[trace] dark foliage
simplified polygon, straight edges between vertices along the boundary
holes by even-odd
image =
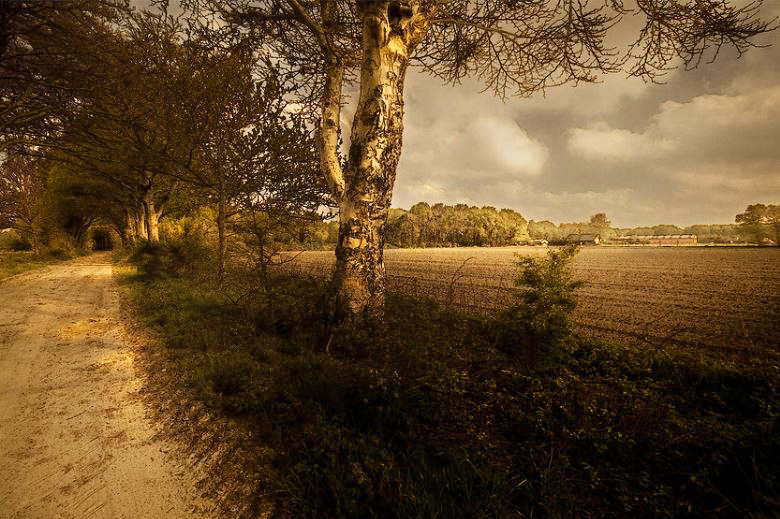
[[[211,407],[239,420],[256,441],[275,450],[275,490],[258,489],[257,502],[274,495],[278,516],[347,517],[682,517],[772,516],[780,512],[778,493],[779,374],[777,359],[760,368],[748,368],[682,355],[643,351],[578,337],[557,319],[547,319],[546,330],[566,339],[539,346],[534,324],[511,322],[505,317],[485,319],[456,313],[432,303],[391,294],[384,322],[346,324],[334,330],[317,302],[325,287],[316,279],[274,278],[272,296],[256,293],[240,304],[185,277],[154,276],[132,285],[141,313],[159,332],[169,346],[185,350],[189,365],[182,375]],[[542,273],[526,302],[537,309],[516,312],[516,319],[565,311],[573,282],[562,273],[566,252],[539,268],[526,268],[527,281]],[[545,297],[554,277],[569,288],[551,299]],[[526,338],[508,349],[502,339],[520,329]]]
[[[10,244],[10,249],[17,252],[24,251],[31,251],[33,247],[32,248],[32,244],[25,240],[21,239],[14,239]]]

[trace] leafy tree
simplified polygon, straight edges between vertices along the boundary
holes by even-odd
[[[99,179],[84,176],[79,172],[54,163],[49,171],[47,187],[44,205],[47,230],[49,240],[59,235],[67,239],[67,247],[72,248],[86,249],[88,245],[89,231],[92,225],[97,223],[115,207],[109,200],[104,199],[100,194],[105,192]]]
[[[533,355],[552,350],[561,345],[572,336],[573,326],[571,315],[577,305],[575,291],[585,285],[582,280],[575,279],[572,269],[572,263],[579,249],[574,245],[569,245],[558,250],[549,249],[545,257],[523,256],[517,262],[520,271],[515,283],[518,288],[517,296],[519,302],[509,307],[502,315],[502,319],[506,322],[509,335],[502,338],[503,345],[512,353],[520,353],[527,348],[535,348],[537,351],[525,351]]]
[[[780,205],[751,204],[747,206],[746,211],[735,216],[735,221],[748,236],[752,236],[757,243],[761,243],[764,238],[771,232],[775,239],[775,244],[780,246]]]
[[[35,254],[39,254],[39,235],[41,231],[44,205],[44,198],[46,191],[47,163],[43,160],[12,153],[0,166],[0,219],[16,226],[23,238],[29,241]]]
[[[756,16],[762,1],[758,0],[740,8],[728,2],[641,0],[633,11],[619,1],[547,0],[470,2],[466,0],[394,0],[390,1],[346,0],[190,0],[184,3],[196,9],[194,20],[213,20],[199,8],[206,6],[228,23],[214,31],[226,45],[238,38],[249,37],[269,60],[279,64],[286,78],[297,85],[301,104],[319,116],[318,145],[322,171],[339,212],[340,232],[333,283],[343,312],[349,314],[382,312],[384,301],[385,272],[383,258],[385,229],[402,141],[404,79],[410,64],[453,84],[468,76],[478,76],[497,96],[526,95],[562,83],[597,80],[602,72],[626,71],[630,75],[654,79],[672,69],[678,60],[686,67],[696,67],[702,58],[726,45],[743,51],[752,46],[750,38],[772,28]],[[643,24],[634,43],[622,53],[606,44],[607,31],[628,14],[638,14]],[[342,159],[339,151],[341,110],[345,85],[357,85],[358,95],[347,157]]]
[[[387,227],[387,242],[400,247],[438,247],[461,246],[502,246],[515,245],[528,239],[528,223],[520,214],[510,209],[497,210],[493,207],[470,207],[464,204],[449,206],[439,203],[431,207],[424,201],[412,206],[408,212],[401,209],[390,209]]]
[[[254,236],[258,243],[268,243],[269,222],[278,230],[286,225],[292,233],[301,232],[307,225],[297,225],[298,220],[321,221],[316,209],[329,202],[324,195],[324,182],[319,174],[314,140],[300,117],[288,111],[277,81],[271,76],[265,81],[256,81],[253,77],[254,58],[244,48],[228,52],[199,47],[199,41],[189,41],[178,53],[179,63],[169,82],[170,102],[176,107],[167,124],[178,126],[179,140],[187,142],[182,155],[169,157],[168,175],[194,186],[201,196],[216,205],[218,244],[219,280],[223,278],[227,246],[227,224],[231,217],[242,215],[241,228]],[[259,254],[264,263],[271,250]],[[257,219],[257,212],[265,213],[263,218]],[[251,223],[265,222],[260,227]]]
[[[538,222],[531,220],[528,225],[528,231],[531,237],[535,239],[542,239],[550,241],[561,239],[561,233],[556,225],[549,221],[540,221]]]
[[[170,156],[183,153],[181,148],[189,141],[180,139],[171,122],[173,109],[165,86],[171,87],[171,82],[164,80],[178,63],[175,58],[177,50],[174,31],[165,23],[153,23],[155,18],[144,13],[135,13],[121,18],[99,42],[93,42],[88,60],[80,55],[72,56],[73,60],[84,60],[81,64],[88,72],[86,81],[94,80],[95,71],[99,71],[103,80],[93,87],[81,90],[71,110],[59,117],[60,129],[43,142],[42,149],[52,158],[67,165],[70,170],[102,180],[103,189],[93,196],[106,198],[106,190],[110,191],[108,198],[124,209],[125,230],[122,234],[129,238],[140,238],[154,242],[159,241],[159,221],[177,184],[167,173]]]
[[[681,234],[683,231],[683,229],[675,225],[667,224],[660,224],[652,227],[652,235],[660,236],[663,235],[668,235]]]
[[[683,234],[693,234],[697,236],[699,243],[731,243],[740,241],[740,237],[738,231],[738,226],[731,224],[725,225],[695,225],[687,227],[683,230]]]
[[[607,217],[606,213],[598,213],[591,216],[589,222],[594,234],[600,234],[602,237],[602,239],[607,239],[611,234],[611,221]]]
[[[76,106],[81,95],[111,81],[100,67],[93,66],[94,49],[102,47],[111,36],[110,26],[125,11],[126,3],[120,0],[61,0],[57,1],[0,1],[0,119],[0,151],[13,147],[22,147],[48,140],[62,128],[63,119]]]
[[[772,204],[767,207],[767,223],[773,233],[774,237],[775,244],[780,247],[780,204]]]

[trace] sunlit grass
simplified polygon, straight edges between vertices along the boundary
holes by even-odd
[[[10,277],[32,270],[56,263],[66,259],[59,256],[54,256],[47,254],[37,256],[30,252],[0,252],[0,279],[4,279]]]

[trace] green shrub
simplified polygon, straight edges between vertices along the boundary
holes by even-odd
[[[554,351],[572,338],[573,324],[570,316],[577,304],[574,292],[584,285],[583,281],[574,279],[571,269],[571,264],[578,251],[576,246],[570,245],[557,250],[551,248],[543,258],[525,256],[518,259],[519,275],[515,282],[518,288],[517,297],[519,301],[507,308],[500,316],[500,340],[505,351],[514,355],[525,355],[533,357]]]
[[[140,267],[142,271],[152,276],[163,274],[177,277],[186,276],[207,275],[212,270],[210,262],[214,256],[214,251],[199,234],[185,234],[184,236],[155,244],[145,241],[136,246],[129,259]]]
[[[51,249],[46,252],[47,256],[55,260],[62,261],[70,258],[71,256],[65,251],[61,249]]]

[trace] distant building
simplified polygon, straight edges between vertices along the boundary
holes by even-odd
[[[531,240],[527,240],[526,245],[547,247],[548,245],[548,241],[543,239],[535,239]]]
[[[639,245],[670,246],[694,246],[698,244],[698,239],[696,234],[681,234],[679,235],[658,235],[622,236],[616,237],[611,240],[614,243],[622,244]]]
[[[601,241],[601,236],[598,234],[571,234],[567,236],[566,241],[570,243],[581,245],[598,245]]]

